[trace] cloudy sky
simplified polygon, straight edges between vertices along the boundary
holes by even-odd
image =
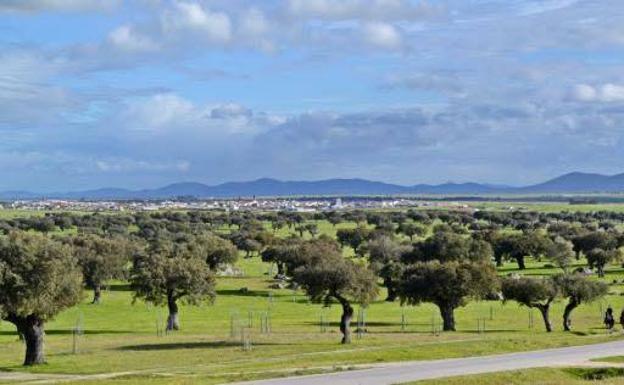
[[[266,177],[293,180],[356,177],[406,184],[472,181],[518,185],[535,182],[573,170],[608,173],[624,172],[624,4],[619,0],[67,0],[0,0],[0,189],[71,190],[108,186],[135,188],[154,187],[183,180],[210,183]]]

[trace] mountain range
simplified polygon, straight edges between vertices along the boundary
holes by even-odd
[[[605,193],[624,193],[624,173],[615,175],[605,175],[589,173],[572,172],[539,184],[518,187],[473,183],[448,183],[436,185],[420,184],[408,186],[358,179],[331,179],[315,181],[283,181],[266,178],[245,182],[231,182],[215,185],[208,185],[194,182],[178,183],[155,189],[132,190],[116,188],[105,188],[93,190],[68,192],[40,193],[25,191],[10,191],[0,192],[0,199],[8,200],[17,199],[61,198],[66,199],[120,200],[139,199],[161,199],[179,197],[214,198],[264,196],[317,196],[326,195],[337,196],[370,195],[487,195],[552,194]]]

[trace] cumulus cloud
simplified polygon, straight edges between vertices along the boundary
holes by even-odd
[[[402,45],[402,38],[400,33],[397,28],[390,24],[378,22],[374,22],[372,23],[366,23],[363,27],[363,32],[365,41],[370,44],[377,47],[390,50],[399,49]]]
[[[122,24],[110,31],[106,40],[98,45],[84,45],[77,48],[78,56],[86,56],[85,61],[104,61],[117,62],[119,66],[125,66],[144,62],[136,58],[164,59],[176,54],[179,57],[192,57],[198,54],[197,48],[208,49],[225,49],[235,47],[253,48],[259,51],[270,53],[276,51],[276,45],[272,37],[274,20],[270,20],[261,9],[253,7],[243,9],[237,12],[209,7],[204,3],[189,1],[175,0],[152,8],[141,21]]]
[[[150,37],[139,33],[131,26],[127,25],[123,25],[110,32],[108,39],[113,46],[123,51],[136,52],[148,52],[157,50],[159,47],[157,43],[153,41]]]
[[[175,135],[193,140],[190,138],[226,138],[230,135],[237,135],[243,133],[247,135],[252,135],[261,131],[271,119],[262,113],[255,116],[252,110],[240,104],[234,103],[199,103],[193,102],[177,94],[169,92],[167,93],[158,93],[144,97],[134,98],[126,101],[120,112],[115,112],[111,119],[115,125],[132,134],[141,137],[152,138],[155,134],[164,137]]]
[[[624,85],[609,83],[605,83],[605,84],[594,86],[586,84],[580,84],[575,86],[572,93],[573,98],[582,102],[602,102],[607,103],[624,101]]]
[[[196,117],[196,110],[194,105],[190,102],[174,94],[168,93],[163,94],[157,94],[145,99],[129,102],[126,108],[122,113],[122,120],[129,122],[131,130],[156,132],[167,129],[174,125],[182,125]]]
[[[197,3],[180,1],[176,1],[171,9],[166,10],[161,17],[162,28],[166,36],[180,31],[194,33],[198,38],[207,40],[208,42],[224,44],[230,41],[232,37],[232,27],[230,18],[226,13],[213,11]]]
[[[624,160],[620,150],[624,142],[624,82],[613,55],[624,43],[620,1],[589,2],[491,1],[486,2],[381,0],[290,0],[279,2],[171,0],[144,6],[148,0],[124,3],[124,9],[102,24],[118,23],[106,31],[97,29],[77,37],[40,36],[41,42],[27,40],[28,33],[11,35],[11,42],[0,43],[0,160],[5,188],[73,183],[93,187],[111,184],[130,187],[157,185],[183,179],[213,182],[269,176],[291,179],[360,177],[408,183],[471,180],[521,184],[572,169],[615,167]],[[52,21],[75,22],[67,13],[91,2],[29,1],[0,3],[0,10],[58,10],[45,15]],[[49,8],[28,8],[26,4],[48,4]],[[21,17],[20,22],[35,22],[35,18]],[[88,15],[100,21],[109,15]],[[84,19],[73,28],[83,28]]]

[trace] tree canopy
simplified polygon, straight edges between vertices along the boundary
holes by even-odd
[[[33,365],[45,362],[43,343],[45,322],[51,319],[61,311],[77,304],[82,296],[82,274],[70,247],[61,244],[43,235],[18,231],[0,238],[0,313],[3,319],[14,324],[26,342],[26,352],[24,365]]]
[[[549,317],[549,313],[552,302],[558,297],[559,290],[552,278],[537,278],[521,277],[519,278],[506,278],[502,280],[501,288],[503,297],[505,301],[512,300],[530,308],[536,308],[541,312],[547,332],[552,332],[552,324]]]
[[[569,300],[564,310],[563,319],[563,326],[565,331],[571,330],[571,314],[574,309],[583,303],[588,303],[596,300],[607,294],[608,290],[607,284],[603,282],[591,280],[586,277],[579,274],[563,274],[554,277],[556,284],[561,292],[563,297]]]
[[[352,301],[365,305],[375,299],[378,293],[376,278],[372,271],[360,264],[344,258],[338,251],[315,255],[321,258],[308,259],[306,263],[298,267],[294,273],[294,279],[306,292],[313,301],[322,302],[328,306],[334,298],[341,304],[343,311],[341,318],[340,329],[343,334],[342,343],[351,343],[349,325],[353,315]]]
[[[415,305],[425,302],[431,302],[439,307],[443,321],[445,331],[455,331],[454,309],[464,306],[469,298],[484,298],[497,290],[498,280],[495,269],[488,263],[459,262],[455,261],[443,263],[435,261],[417,263],[407,267],[403,273],[399,287],[399,294],[403,303]]]
[[[135,256],[130,279],[135,300],[139,298],[156,305],[167,304],[169,311],[167,330],[179,330],[178,307],[178,301],[193,305],[199,304],[206,301],[211,302],[215,297],[215,280],[214,276],[205,260],[205,256],[186,246],[169,241],[161,241],[159,244],[151,245],[147,253]]]
[[[107,281],[113,279],[120,279],[126,276],[127,266],[131,259],[133,253],[132,246],[127,239],[119,238],[107,238],[92,234],[70,237],[64,241],[73,246],[76,257],[83,273],[85,285],[94,291],[94,295],[92,303],[97,304],[101,302],[101,287]]]

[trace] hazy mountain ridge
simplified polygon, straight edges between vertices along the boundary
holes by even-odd
[[[156,189],[132,190],[117,188],[105,188],[93,190],[70,192],[61,192],[45,194],[26,191],[10,191],[0,192],[0,199],[26,199],[49,198],[83,199],[160,199],[187,196],[202,198],[211,198],[266,196],[362,195],[412,195],[499,194],[544,194],[624,192],[624,173],[610,176],[590,173],[572,172],[538,184],[521,187],[513,187],[475,183],[447,183],[436,185],[420,184],[408,186],[358,179],[332,179],[313,181],[283,181],[267,178],[244,182],[229,182],[217,185],[210,185],[194,182],[175,183]]]

